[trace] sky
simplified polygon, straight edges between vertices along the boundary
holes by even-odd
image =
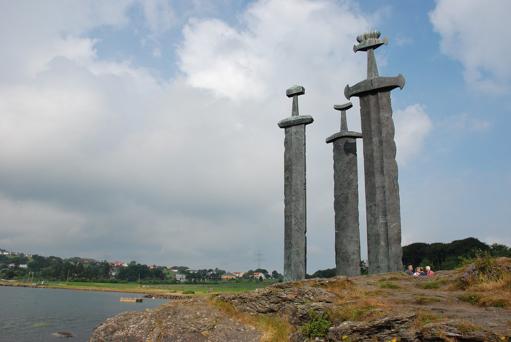
[[[334,267],[333,163],[331,146],[324,139],[339,130],[339,114],[331,106],[347,102],[342,90],[366,77],[366,53],[352,51],[357,35],[377,28],[390,42],[375,51],[381,76],[405,75],[406,86],[392,92],[399,172],[403,245],[415,242],[447,242],[472,236],[485,242],[511,244],[509,213],[511,206],[511,165],[509,131],[511,124],[511,47],[504,38],[511,2],[506,0],[441,0],[435,1],[313,0],[188,0],[76,0],[18,1],[0,0],[0,248],[44,255],[77,256],[165,265],[186,265],[193,268],[218,267],[232,271],[261,267],[283,271],[283,132],[276,123],[291,114],[291,103],[284,90],[297,83],[307,90],[300,98],[300,113],[316,119],[307,129],[308,272]],[[363,257],[367,256],[362,146],[358,140],[361,244]],[[360,130],[358,98],[351,99],[355,107],[348,112],[348,123],[351,130]]]

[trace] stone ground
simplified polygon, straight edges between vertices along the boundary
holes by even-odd
[[[455,286],[464,271],[440,272],[432,279],[420,279],[397,273],[347,278],[317,279],[272,285],[266,288],[240,294],[225,294],[210,298],[196,297],[182,301],[173,301],[154,310],[140,313],[125,313],[107,320],[94,331],[90,341],[279,341],[286,340],[267,329],[281,329],[286,323],[290,330],[286,332],[289,341],[308,341],[307,337],[303,336],[301,327],[310,322],[314,313],[328,315],[331,326],[323,337],[313,339],[323,341],[510,341],[511,331],[511,289],[508,282],[485,288],[477,287],[462,290]],[[269,318],[266,325],[260,325],[261,317]]]
[[[110,341],[128,342],[149,341],[169,341],[184,342],[207,341],[260,341],[261,333],[251,326],[244,325],[211,306],[206,298],[199,297],[181,301],[174,301],[154,309],[143,312],[127,312],[108,319],[97,327],[89,341],[103,342]]]

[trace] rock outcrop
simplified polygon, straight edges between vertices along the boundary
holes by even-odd
[[[483,261],[457,271],[439,272],[432,278],[417,278],[397,273],[347,278],[315,279],[277,284],[250,292],[235,294],[221,294],[207,298],[197,296],[178,301],[173,301],[156,309],[137,313],[124,313],[109,319],[97,327],[89,341],[284,341],[397,341],[510,341],[511,331],[511,276],[508,267],[510,259],[496,262]]]

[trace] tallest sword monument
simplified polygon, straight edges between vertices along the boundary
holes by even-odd
[[[354,51],[367,51],[367,79],[352,86],[346,85],[345,94],[347,100],[356,95],[360,99],[361,123],[363,139],[367,229],[369,273],[402,271],[401,228],[399,188],[398,181],[398,169],[396,161],[396,145],[394,139],[394,125],[391,106],[390,91],[398,87],[403,88],[406,79],[401,75],[394,77],[379,77],[374,50],[386,43],[386,39],[380,39],[380,33],[375,31],[361,35],[357,37],[358,44],[354,46]]]

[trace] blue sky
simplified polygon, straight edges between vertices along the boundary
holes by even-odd
[[[257,252],[263,253],[262,267],[282,270],[283,249],[283,133],[275,124],[290,113],[290,102],[284,95],[286,87],[298,83],[307,88],[300,100],[301,112],[316,118],[308,128],[308,221],[309,271],[333,266],[333,191],[331,146],[323,141],[337,129],[339,120],[331,105],[345,102],[343,88],[365,78],[365,54],[351,51],[357,35],[369,29],[379,29],[390,42],[376,51],[380,75],[405,75],[405,89],[392,91],[397,143],[404,243],[446,241],[474,236],[486,242],[511,243],[507,213],[511,205],[511,167],[508,134],[510,123],[511,48],[501,42],[511,4],[504,0],[478,1],[336,1],[332,0],[216,1],[91,1],[0,1],[0,163],[0,247],[47,255],[94,257],[196,267],[222,267],[231,270],[254,268]],[[362,147],[359,142],[359,160],[362,251],[366,253]],[[360,129],[357,99],[348,115],[350,128]]]

